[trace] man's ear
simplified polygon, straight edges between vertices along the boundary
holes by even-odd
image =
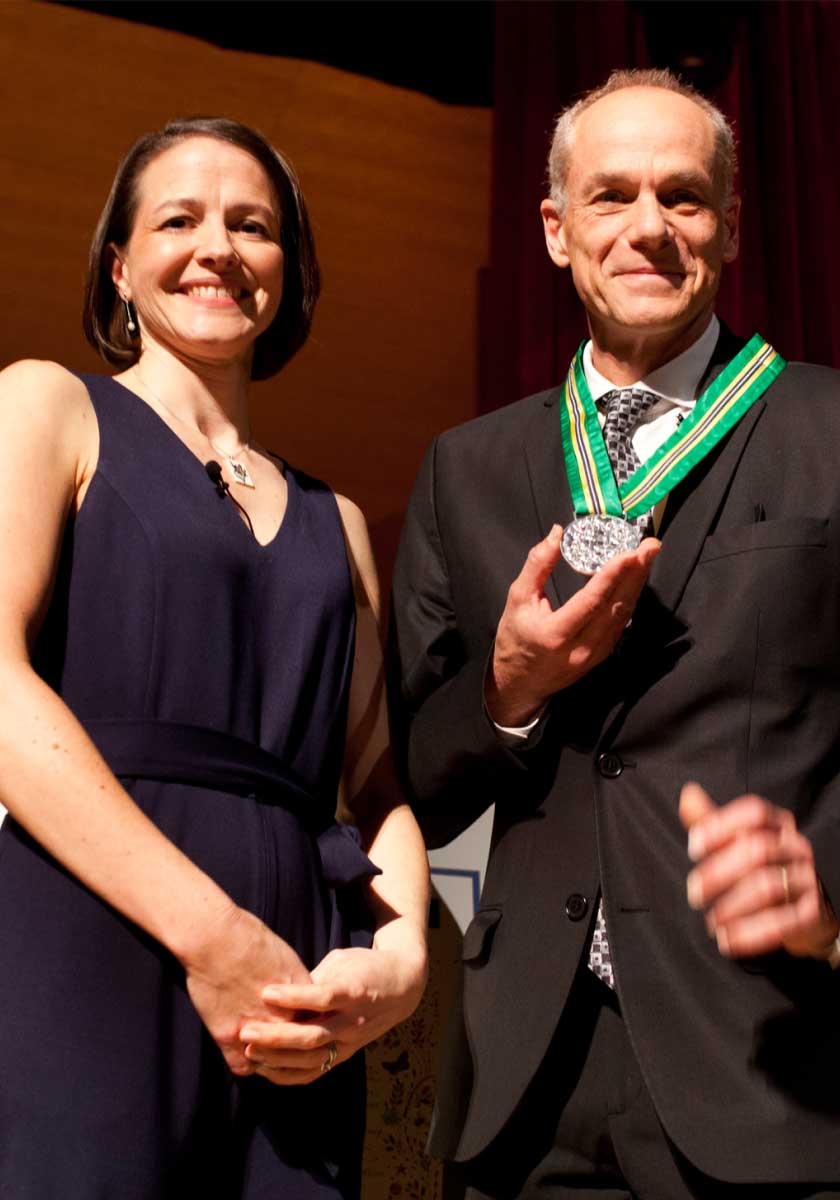
[[[741,196],[734,195],[730,199],[724,212],[723,217],[725,232],[725,238],[722,258],[725,263],[731,262],[737,257],[739,248],[739,223],[741,204]]]
[[[569,266],[569,258],[566,247],[566,239],[563,219],[555,201],[546,199],[541,202],[540,209],[543,221],[545,238],[549,256],[558,267],[565,268]]]
[[[107,252],[110,257],[110,274],[118,295],[122,299],[130,300],[131,296],[127,267],[122,258],[118,248],[114,243],[110,243],[107,248]]]

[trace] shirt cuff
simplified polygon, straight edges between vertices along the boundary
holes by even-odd
[[[502,726],[495,722],[485,708],[488,718],[493,725],[503,743],[509,746],[514,746],[528,739],[539,724],[544,714],[545,705],[538,712],[531,722],[523,726],[511,727]]]

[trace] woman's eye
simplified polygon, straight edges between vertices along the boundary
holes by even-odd
[[[251,219],[246,219],[240,222],[239,227],[240,231],[247,234],[253,234],[264,237],[268,237],[268,230],[261,222]]]
[[[186,228],[189,222],[189,218],[183,215],[167,218],[163,223],[162,228],[177,229],[181,229]]]

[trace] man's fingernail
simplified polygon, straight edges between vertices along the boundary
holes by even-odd
[[[700,880],[694,871],[687,876],[686,885],[687,896],[689,905],[694,909],[700,909],[702,906],[702,888]]]
[[[260,1030],[255,1027],[247,1026],[240,1031],[240,1040],[247,1041],[251,1041],[259,1039],[260,1035]]]
[[[716,931],[716,939],[718,948],[721,954],[728,957],[730,953],[730,944],[728,936],[725,929],[721,928]]]
[[[693,861],[699,861],[704,856],[705,850],[705,841],[704,836],[700,829],[695,826],[689,830],[687,848],[689,858]]]
[[[551,545],[555,547],[561,545],[563,528],[558,524],[554,524],[550,531],[547,539]]]

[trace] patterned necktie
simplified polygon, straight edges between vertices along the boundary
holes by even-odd
[[[606,407],[606,416],[603,431],[604,440],[618,486],[622,486],[641,464],[632,444],[631,436],[643,417],[660,397],[650,391],[639,387],[613,390],[602,397],[601,405]],[[589,968],[608,986],[614,989],[615,983],[602,901],[599,902],[588,959]],[[643,537],[653,532],[652,510],[633,518],[633,523],[638,525]]]
[[[600,403],[606,414],[603,429],[604,440],[619,489],[628,480],[640,465],[640,461],[633,447],[631,439],[633,433],[651,408],[661,398],[655,393],[640,387],[616,389],[603,396]],[[632,519],[644,536],[652,529],[652,513],[648,512]]]

